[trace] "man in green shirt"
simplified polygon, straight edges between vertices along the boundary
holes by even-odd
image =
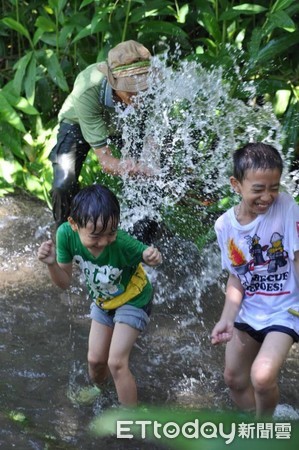
[[[115,119],[115,109],[117,104],[134,105],[134,97],[140,91],[147,89],[147,81],[151,55],[149,51],[141,44],[132,40],[121,43],[109,51],[107,62],[91,64],[77,76],[72,91],[66,99],[59,113],[58,118],[60,124],[57,139],[57,143],[51,152],[50,157],[53,167],[53,178],[52,194],[53,214],[57,227],[68,219],[71,200],[79,190],[78,178],[90,147],[95,151],[103,171],[113,175],[121,175],[125,174],[134,175],[139,174],[147,176],[151,174],[150,168],[132,158],[123,160],[114,157],[109,142],[121,137],[121,129],[118,129]]]

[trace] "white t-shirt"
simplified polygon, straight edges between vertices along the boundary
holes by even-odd
[[[215,227],[218,241],[221,251],[222,267],[239,278],[244,288],[244,296],[236,322],[245,323],[257,330],[273,325],[281,325],[291,328],[299,334],[299,317],[292,315],[286,310],[291,307],[299,312],[299,277],[294,266],[294,252],[299,250],[299,206],[288,193],[280,193],[275,202],[265,214],[258,215],[256,219],[249,224],[241,225],[236,219],[233,207],[216,220]]]

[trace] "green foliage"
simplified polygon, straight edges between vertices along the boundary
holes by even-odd
[[[249,415],[226,412],[227,413],[203,410],[190,410],[175,408],[140,407],[135,409],[117,410],[108,410],[94,420],[91,425],[92,433],[100,437],[115,435],[119,432],[119,437],[131,435],[143,442],[151,442],[156,445],[164,445],[167,449],[180,450],[223,450],[229,448],[236,450],[250,450],[254,448],[258,450],[280,450],[282,445],[282,438],[275,438],[275,422],[271,419],[266,417],[258,420]],[[298,423],[283,419],[282,424],[290,424],[291,429],[289,439],[284,439],[284,443],[289,450],[295,450],[298,444],[299,430]],[[239,430],[246,430],[246,426],[254,430],[249,436],[239,434]],[[266,438],[267,432],[272,428],[274,436]],[[257,437],[258,427],[261,435]],[[263,435],[262,430],[265,425]]]
[[[271,102],[285,132],[284,150],[298,146],[299,120],[299,67],[297,54],[299,39],[298,15],[299,5],[298,0],[261,0],[254,2],[238,0],[192,0],[188,2],[177,0],[75,0],[71,2],[64,0],[31,0],[24,2],[9,0],[3,4],[0,25],[0,45],[2,56],[0,63],[0,192],[10,191],[16,187],[26,188],[39,197],[47,199],[51,183],[51,170],[47,157],[54,140],[57,114],[79,71],[91,63],[105,58],[109,49],[121,41],[128,39],[137,39],[158,54],[167,48],[173,53],[179,44],[180,50],[179,58],[197,59],[205,68],[221,67],[232,88],[231,96],[248,102],[248,90],[243,88],[250,85],[256,93],[254,102]],[[82,181],[86,184],[98,178],[98,164],[92,157],[90,166],[82,171]],[[109,176],[107,183],[115,183]],[[117,189],[121,188],[117,181]]]

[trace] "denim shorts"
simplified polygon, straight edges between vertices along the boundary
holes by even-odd
[[[91,303],[90,318],[97,322],[107,326],[113,328],[115,323],[123,323],[128,325],[135,329],[140,331],[144,331],[149,322],[149,318],[151,310],[151,302],[140,309],[136,307],[128,304],[123,305],[114,310],[109,311],[99,308],[95,303]]]
[[[267,334],[274,331],[279,332],[281,332],[289,335],[293,338],[294,342],[298,342],[299,338],[298,334],[292,329],[284,326],[278,325],[274,325],[264,328],[260,330],[256,330],[249,325],[245,323],[238,323],[236,321],[234,325],[238,330],[246,332],[254,339],[258,342],[261,343],[263,342]]]

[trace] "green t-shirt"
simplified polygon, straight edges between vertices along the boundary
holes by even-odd
[[[104,249],[98,257],[94,257],[82,244],[80,239],[78,233],[73,231],[69,223],[65,222],[57,229],[57,241],[56,245],[57,259],[58,263],[66,264],[74,261],[80,268],[85,277],[86,284],[90,295],[94,302],[98,297],[109,299],[121,294],[125,291],[132,276],[135,272],[138,265],[142,260],[143,251],[148,247],[122,230],[118,230],[116,240]],[[151,300],[152,294],[152,286],[147,278],[147,283],[140,294],[127,303],[137,307],[141,307],[145,305]]]
[[[94,148],[106,146],[108,137],[119,134],[116,127],[115,110],[112,98],[112,90],[105,76],[97,68],[98,62],[87,67],[86,69],[79,73],[75,81],[72,92],[68,96],[63,104],[58,116],[59,123],[64,120],[68,123],[79,123],[84,139]]]

